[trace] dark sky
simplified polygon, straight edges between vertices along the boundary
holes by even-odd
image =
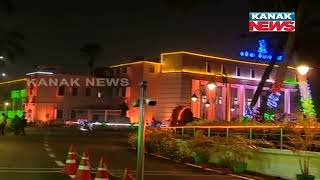
[[[62,66],[65,71],[87,73],[86,57],[81,56],[79,49],[85,42],[98,42],[102,44],[104,52],[96,65],[108,65],[126,61],[130,58],[141,56],[148,58],[158,58],[161,52],[167,52],[179,50],[185,50],[229,57],[238,57],[239,50],[245,47],[252,48],[256,46],[254,38],[242,39],[240,35],[248,32],[248,14],[252,9],[248,0],[237,1],[233,0],[215,1],[205,1],[201,3],[196,3],[192,9],[184,14],[176,15],[162,0],[150,0],[146,1],[136,0],[127,1],[123,0],[114,1],[102,0],[15,0],[16,12],[10,16],[2,14],[0,19],[5,28],[18,31],[24,34],[26,38],[24,44],[26,51],[25,55],[16,59],[16,63],[5,67],[10,76],[20,76],[33,70],[33,65],[37,64]]]

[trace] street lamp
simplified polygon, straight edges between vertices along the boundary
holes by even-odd
[[[7,74],[3,72],[4,73],[1,73],[2,78],[3,77],[6,77],[7,75]]]
[[[205,107],[209,108],[210,107],[210,103],[208,101],[205,103]]]
[[[297,70],[300,75],[302,75],[302,76],[307,74],[310,68],[308,66],[304,65],[301,65],[297,67]]]
[[[216,84],[212,81],[210,81],[207,85],[208,89],[211,90],[215,89],[216,88]]]
[[[195,102],[197,101],[198,97],[197,98],[196,94],[193,94],[191,98],[192,101]]]
[[[4,55],[3,57],[1,54],[0,59],[4,59]]]

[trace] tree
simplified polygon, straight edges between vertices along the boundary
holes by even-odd
[[[1,33],[0,34],[0,55],[5,57],[5,60],[10,63],[13,63],[16,57],[16,56],[23,55],[24,53],[24,47],[22,46],[22,42],[24,39],[24,35],[20,34],[22,33],[14,32],[3,32]]]
[[[92,75],[94,66],[95,62],[96,64],[97,59],[101,54],[103,52],[103,48],[102,47],[99,43],[94,42],[92,43],[88,43],[84,44],[82,48],[80,48],[80,50],[84,55],[88,57],[88,62],[87,62],[89,69],[89,74]]]

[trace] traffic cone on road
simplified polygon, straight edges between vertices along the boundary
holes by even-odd
[[[76,160],[77,158],[75,145],[73,144],[71,144],[69,150],[65,164],[64,168],[63,168],[61,173],[67,175],[75,175],[77,170],[77,164]]]
[[[122,179],[123,180],[134,180],[134,179],[131,174],[130,170],[127,170],[127,167],[124,171],[124,173]]]
[[[110,174],[107,168],[106,162],[104,157],[101,157],[98,169],[97,168],[97,172],[96,175],[95,180],[109,180],[110,176]]]
[[[85,151],[82,156],[81,161],[80,163],[75,177],[74,180],[92,180],[91,173],[91,169],[89,159],[88,151]]]

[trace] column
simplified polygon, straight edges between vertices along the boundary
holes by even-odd
[[[291,113],[291,109],[290,104],[291,103],[290,96],[290,90],[288,89],[284,89],[284,113],[289,114]]]
[[[239,116],[244,116],[245,114],[245,106],[246,108],[245,103],[245,87],[244,85],[240,85],[238,89],[238,98],[239,112]]]

